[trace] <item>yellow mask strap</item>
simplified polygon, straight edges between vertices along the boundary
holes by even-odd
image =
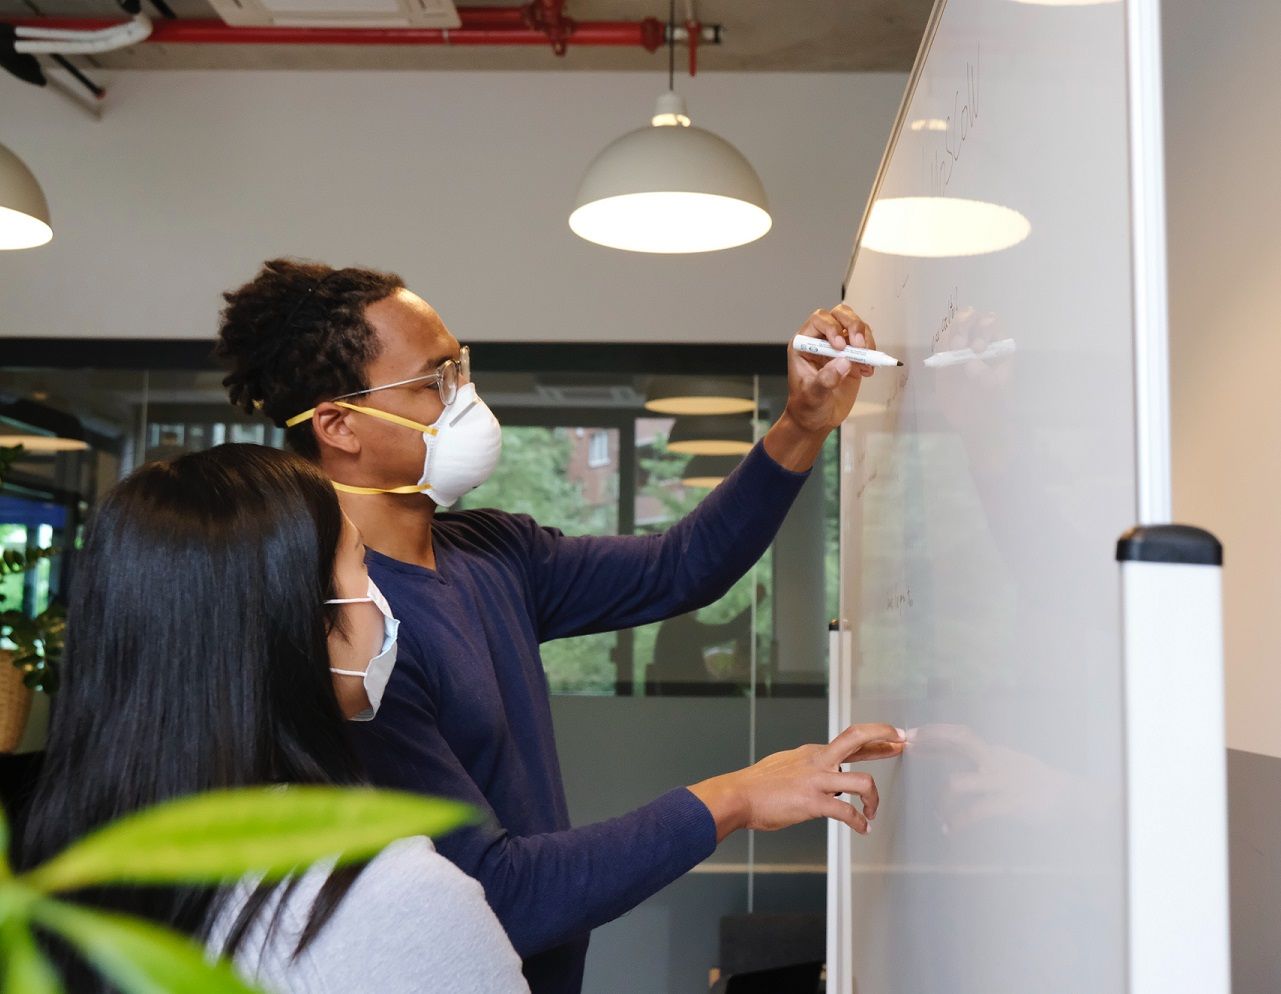
[[[438,429],[385,411],[335,400],[336,406],[381,419],[426,434],[434,436],[438,434]],[[390,489],[353,486],[331,481],[336,490],[345,493],[360,495],[423,493],[431,489],[431,483],[420,485],[406,485]],[[310,419],[317,409],[313,408],[287,420],[286,427],[292,427]]]
[[[341,401],[334,401],[335,405],[343,408],[374,417],[423,433],[434,435],[438,434],[437,429],[397,415],[381,410],[348,403]],[[287,420],[286,427],[293,427],[310,419],[314,414],[316,409],[314,407]]]
[[[337,490],[344,493],[361,495],[422,493],[428,491],[431,487],[430,483],[423,485],[409,485],[388,489],[361,487],[353,486],[331,481],[333,487]]]

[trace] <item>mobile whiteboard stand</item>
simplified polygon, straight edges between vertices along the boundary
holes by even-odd
[[[1230,987],[1228,923],[1225,745],[1223,713],[1223,650],[1221,604],[1222,546],[1210,533],[1183,525],[1136,527],[1117,542],[1117,557],[1121,572],[1126,798],[1128,994],[1227,994]]]
[[[827,819],[827,853],[828,857],[826,926],[827,932],[826,990],[830,992],[852,991],[853,975],[850,968],[850,948],[848,938],[852,930],[853,897],[851,888],[847,886],[852,860],[853,833],[842,823],[833,819]],[[829,692],[828,739],[833,739],[852,723],[852,690],[846,678],[848,668],[842,650],[842,640],[850,638],[848,630],[844,631],[838,620],[829,625]]]

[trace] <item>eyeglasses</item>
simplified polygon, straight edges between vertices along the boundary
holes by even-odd
[[[369,394],[375,392],[419,383],[436,386],[439,391],[442,403],[447,406],[454,402],[459,387],[471,381],[470,349],[465,346],[460,349],[459,359],[446,359],[431,373],[351,393],[334,398],[335,401]]]

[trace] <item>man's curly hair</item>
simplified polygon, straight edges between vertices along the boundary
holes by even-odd
[[[376,334],[364,316],[366,307],[389,296],[406,285],[398,275],[359,268],[334,269],[324,264],[285,259],[268,260],[252,281],[226,294],[214,355],[231,367],[223,381],[232,403],[248,413],[259,411],[280,427],[286,420],[325,400],[367,388],[364,366],[378,354]],[[289,447],[306,458],[317,459],[320,453],[310,424],[305,422],[285,431]]]

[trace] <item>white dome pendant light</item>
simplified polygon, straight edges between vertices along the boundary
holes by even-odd
[[[580,184],[569,225],[575,233],[586,240],[612,248],[651,253],[694,253],[727,249],[755,241],[768,232],[772,224],[764,189],[754,169],[735,147],[717,135],[691,125],[684,99],[674,91],[674,9],[668,25],[669,59],[669,91],[659,97],[650,126],[625,134],[606,147],[590,164]]]
[[[0,144],[0,250],[11,250],[31,248],[46,244],[53,236],[47,203],[42,190],[32,173],[19,157]]]

